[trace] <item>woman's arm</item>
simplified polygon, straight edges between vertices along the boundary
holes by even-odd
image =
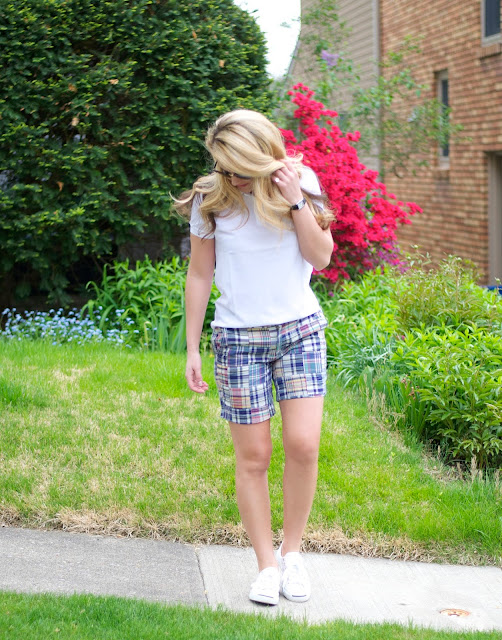
[[[306,205],[297,211],[292,211],[292,215],[302,256],[318,271],[326,267],[330,262],[334,244],[330,228],[323,230],[318,224],[309,206]],[[297,172],[291,160],[283,160],[285,167],[275,172],[272,177],[285,199],[292,205],[300,201],[303,197]]]
[[[201,371],[201,360],[199,350],[202,328],[212,285],[215,265],[215,239],[203,239],[191,234],[191,257],[186,281],[185,292],[186,329],[187,339],[187,362],[185,375],[190,389],[198,393],[204,393],[208,388],[207,383],[203,381]]]
[[[333,250],[334,243],[330,228],[323,230],[318,224],[309,206],[305,205],[300,211],[292,211],[293,220],[298,238],[301,253],[305,260],[311,264],[318,272],[328,266],[330,262]]]

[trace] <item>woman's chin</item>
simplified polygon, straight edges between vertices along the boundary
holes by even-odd
[[[247,183],[245,184],[239,185],[235,185],[237,189],[243,193],[251,193],[252,189],[252,187],[251,183]]]

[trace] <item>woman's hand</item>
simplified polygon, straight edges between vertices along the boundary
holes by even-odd
[[[201,366],[201,359],[200,354],[195,352],[187,354],[187,359],[185,375],[189,388],[196,393],[205,393],[209,388],[207,383],[202,379]]]
[[[272,179],[279,189],[283,197],[289,202],[291,206],[299,202],[303,197],[300,185],[300,179],[294,163],[290,158],[281,159],[285,166],[272,174]]]

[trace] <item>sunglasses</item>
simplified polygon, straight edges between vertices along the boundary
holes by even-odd
[[[223,170],[217,170],[215,165],[213,169],[213,172],[215,172],[225,177],[230,179],[233,177],[235,177],[239,179],[247,180],[251,180],[253,178],[249,176],[244,176],[236,173]]]

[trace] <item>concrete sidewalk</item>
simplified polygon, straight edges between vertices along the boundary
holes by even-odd
[[[51,531],[38,531],[0,527],[0,590],[35,593],[50,592],[62,594],[87,593],[128,597],[164,602],[216,606],[221,605],[238,612],[257,612],[269,616],[283,614],[317,623],[340,618],[360,622],[394,622],[450,630],[502,630],[502,571],[494,567],[468,567],[370,559],[330,554],[305,554],[305,560],[313,585],[311,601],[301,604],[292,603],[281,597],[278,607],[259,606],[248,601],[249,586],[258,572],[253,550],[220,546],[194,546],[168,542],[129,538],[117,538]],[[468,616],[454,616],[441,613],[444,609],[465,610]]]

